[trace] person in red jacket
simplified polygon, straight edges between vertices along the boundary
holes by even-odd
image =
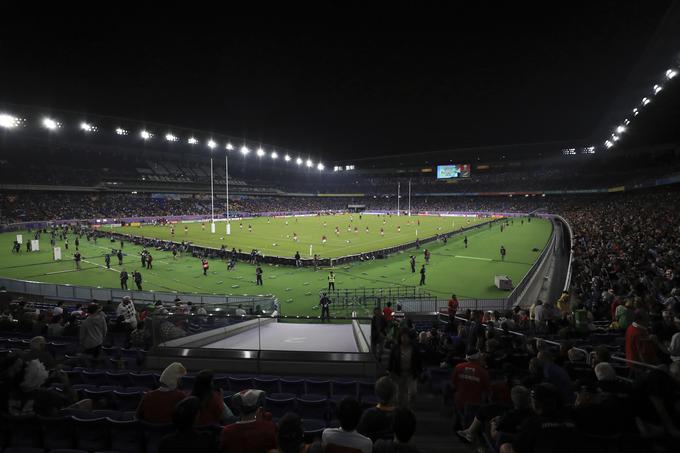
[[[647,313],[642,310],[636,310],[634,316],[634,322],[627,328],[625,338],[626,359],[628,360],[651,364],[655,364],[657,361],[656,353],[647,329],[648,321]],[[634,368],[635,364],[628,362],[629,367]]]
[[[202,263],[203,275],[206,276],[207,276],[207,272],[209,268],[209,264],[207,259],[205,258],[202,259]]]
[[[452,377],[452,381],[455,393],[454,402],[455,407],[462,411],[466,405],[480,405],[489,393],[490,389],[490,381],[488,371],[480,364],[480,353],[474,349],[466,357],[466,361],[457,365],[454,369]]]
[[[383,315],[386,323],[388,323],[392,321],[393,317],[393,311],[391,307],[392,306],[391,302],[387,302],[385,307],[383,309]]]
[[[271,419],[271,414],[264,411],[265,391],[251,389],[242,391],[232,396],[232,401],[242,416],[238,422],[225,426],[221,434],[219,450],[224,453],[265,453],[277,447],[275,426]]]

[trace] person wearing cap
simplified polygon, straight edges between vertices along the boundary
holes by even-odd
[[[107,323],[106,318],[99,305],[95,303],[91,303],[87,308],[88,315],[86,319],[82,321],[79,327],[79,343],[84,352],[92,356],[96,359],[99,357],[103,343],[107,334]]]
[[[356,430],[360,420],[361,414],[361,405],[354,397],[346,397],[340,401],[337,410],[337,416],[340,423],[340,428],[326,428],[322,434],[322,446],[327,451],[344,451],[362,453],[371,453],[373,448],[373,443],[371,439],[360,434]]]
[[[178,362],[174,362],[167,366],[162,373],[159,380],[159,388],[155,390],[145,393],[138,406],[136,414],[137,418],[152,423],[166,424],[171,422],[173,411],[176,405],[186,397],[186,394],[178,389],[179,384],[182,378],[187,372],[184,366]]]
[[[232,397],[232,403],[240,414],[240,418],[237,422],[224,426],[220,438],[219,450],[224,453],[266,453],[277,447],[275,426],[271,420],[271,414],[265,412],[263,408],[265,401],[265,391],[250,389],[243,390]]]
[[[547,383],[541,383],[536,386],[530,394],[533,414],[524,424],[511,443],[503,443],[500,448],[500,453],[523,453],[540,452],[571,453],[579,450],[579,446],[583,446],[575,424],[568,416],[567,412],[563,410],[562,400],[559,391],[554,385]]]
[[[195,428],[200,408],[200,404],[197,398],[192,396],[181,399],[169,412],[176,432],[163,437],[160,442],[157,451],[164,453],[183,453],[187,452],[198,453],[214,453],[217,451],[215,442],[213,436],[205,432],[199,432]]]
[[[452,385],[455,392],[454,401],[454,405],[457,410],[462,413],[466,405],[480,406],[485,400],[490,391],[490,380],[488,371],[480,364],[481,356],[479,350],[470,350],[466,356],[466,361],[456,365],[452,374]]]

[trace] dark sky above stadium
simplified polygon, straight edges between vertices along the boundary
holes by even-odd
[[[118,15],[40,17],[24,14],[0,31],[0,101],[96,113],[191,127],[262,141],[322,156],[326,160],[465,147],[589,138],[652,37],[671,1],[602,2],[567,3],[562,9],[549,11],[516,2],[482,6],[457,6],[448,10],[425,9],[414,2],[395,19],[380,12],[358,10],[350,14],[336,7],[323,7],[295,17],[212,15],[206,10],[193,17],[137,16],[129,9]]]

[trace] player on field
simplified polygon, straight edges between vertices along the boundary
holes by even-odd
[[[324,235],[323,235],[321,240],[322,244],[326,244],[327,240],[327,237]]]
[[[414,273],[416,272],[416,259],[414,255],[411,255],[410,258],[410,262],[411,272]]]
[[[468,239],[466,235],[464,238],[464,247],[467,248],[468,248]]]
[[[504,246],[502,245],[501,244],[500,251],[501,260],[504,261],[506,254],[506,250]]]
[[[81,270],[81,257],[82,259],[80,252],[76,250],[76,251],[74,254],[74,259],[75,265],[77,270]]]
[[[204,276],[207,276],[207,272],[209,268],[209,264],[207,259],[205,258],[204,257],[201,261],[202,265],[203,273]]]
[[[428,249],[425,249],[424,254],[425,263],[428,264],[429,264],[430,257],[430,253]]]
[[[256,285],[262,286],[263,285],[262,276],[263,272],[261,267],[258,265],[256,269]]]
[[[420,270],[420,276],[421,274],[419,285],[421,286],[425,285],[426,271],[425,264],[423,264]]]

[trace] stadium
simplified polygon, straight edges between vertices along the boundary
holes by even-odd
[[[539,28],[504,42],[506,17],[522,11],[492,12],[493,35],[463,47],[475,30],[410,34],[276,34],[222,41],[207,35],[155,35],[143,48],[157,55],[120,57],[124,67],[113,67],[99,49],[115,55],[117,43],[104,33],[93,31],[95,51],[59,33],[54,54],[19,40],[6,60],[18,63],[2,79],[0,109],[0,451],[12,453],[125,452],[467,452],[676,451],[680,429],[680,149],[680,6],[675,1],[619,9],[592,6],[582,23],[576,11],[564,12],[564,37]],[[169,44],[181,54],[222,63],[204,70],[166,57]],[[478,61],[482,53],[497,57],[495,68]],[[606,23],[605,37],[591,24]],[[42,80],[41,64],[53,72]],[[470,9],[470,18],[489,11]]]

